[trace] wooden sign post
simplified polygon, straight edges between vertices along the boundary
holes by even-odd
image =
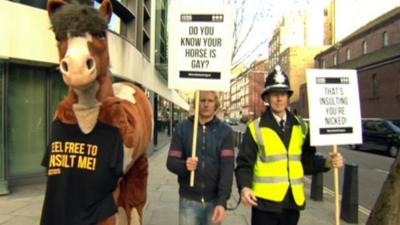
[[[197,141],[198,122],[199,106],[199,91],[196,91],[195,94],[194,114],[194,118],[193,133],[192,148],[192,152],[191,157],[194,158],[196,157]],[[195,171],[191,171],[190,176],[190,187],[193,187],[194,185]]]
[[[233,5],[224,4],[210,0],[194,2],[189,2],[185,0],[170,0],[168,16],[168,87],[172,89],[178,89],[191,91],[196,90],[196,99],[194,107],[194,123],[192,149],[192,157],[196,157],[197,136],[199,104],[199,90],[225,91],[229,91],[230,80],[231,58],[233,47],[232,34],[233,36]],[[194,186],[194,172],[191,172],[190,185]]]
[[[337,168],[333,168],[334,176],[334,183],[335,201],[335,225],[340,225],[340,207],[339,192],[340,194],[339,187],[339,169]],[[338,153],[337,146],[338,145],[333,145],[333,152],[334,154]]]

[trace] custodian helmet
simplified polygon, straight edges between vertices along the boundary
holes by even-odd
[[[290,98],[293,92],[290,87],[289,81],[287,76],[283,71],[282,73],[281,68],[278,64],[271,73],[270,72],[266,78],[264,89],[261,95],[262,98],[265,99],[264,98],[268,93],[276,91],[280,91],[287,92]]]

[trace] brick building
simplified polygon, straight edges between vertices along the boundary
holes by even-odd
[[[224,115],[233,118],[239,119],[243,122],[247,121],[260,116],[265,109],[264,104],[260,96],[262,91],[264,87],[264,83],[266,67],[268,65],[267,60],[255,60],[250,66],[250,67],[244,70],[231,81],[230,88],[230,93],[224,95],[224,99],[229,99],[229,107],[227,101],[224,101],[223,111],[224,109],[225,111]]]
[[[362,117],[366,118],[371,117],[378,117],[400,119],[400,14],[400,7],[397,7],[363,26],[333,46],[329,48],[315,57],[316,68],[334,68],[357,69],[360,96],[361,112]],[[307,106],[306,102],[307,98],[305,84],[300,90],[300,101],[301,99],[300,107],[301,115],[308,117]]]

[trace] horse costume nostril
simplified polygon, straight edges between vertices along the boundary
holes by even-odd
[[[91,59],[87,59],[86,63],[87,67],[88,70],[92,70],[90,69],[94,68],[94,60],[90,58]]]
[[[62,67],[60,67],[62,72],[64,73],[68,72],[68,66],[67,62],[63,61],[62,60],[61,66]]]

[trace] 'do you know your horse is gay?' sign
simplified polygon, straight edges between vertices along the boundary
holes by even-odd
[[[307,90],[309,109],[311,145],[316,146],[332,145],[351,144],[358,144],[362,143],[360,107],[357,76],[356,70],[334,69],[309,69],[306,71],[307,79]]]
[[[231,60],[231,56],[233,48],[233,7],[214,1],[195,1],[171,0],[169,5],[168,32],[169,41],[168,50],[168,71],[169,75],[168,80],[168,87],[172,89],[195,90],[206,90],[229,91]]]

